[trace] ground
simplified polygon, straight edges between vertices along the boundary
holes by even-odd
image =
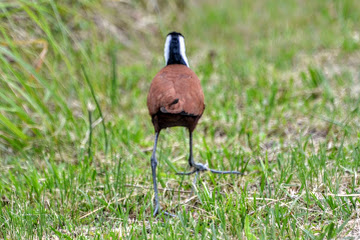
[[[242,1],[228,0],[220,4],[216,1],[123,1],[107,0],[85,1],[24,0],[8,1],[0,2],[0,175],[0,238],[9,239],[180,239],[360,239],[359,205],[360,201],[359,175],[360,157],[359,122],[360,64],[360,5],[357,0],[306,1],[246,0]],[[185,37],[190,66],[200,78],[205,96],[206,109],[194,133],[194,147],[195,161],[208,164],[212,169],[244,171],[244,176],[222,176],[202,173],[192,193],[193,176],[176,176],[177,171],[188,171],[188,137],[186,129],[174,128],[161,131],[158,148],[158,173],[161,207],[177,217],[152,217],[153,195],[150,161],[154,132],[146,106],[146,97],[152,78],[164,66],[163,49],[166,33],[176,30],[182,33]]]

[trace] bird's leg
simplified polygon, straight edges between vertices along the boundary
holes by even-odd
[[[243,173],[236,171],[221,171],[208,168],[207,165],[202,164],[200,163],[196,163],[193,159],[193,147],[192,136],[192,132],[193,131],[189,130],[189,142],[190,148],[189,165],[194,168],[194,170],[190,172],[180,172],[176,174],[179,175],[190,175],[195,173],[197,174],[202,171],[209,171],[216,174],[243,174]]]
[[[200,163],[195,163],[194,159],[193,158],[193,144],[192,131],[189,130],[189,149],[190,153],[188,161],[190,166],[190,167],[194,167],[196,171],[197,172],[202,171],[206,171],[210,169],[205,165]]]
[[[155,207],[154,211],[153,216],[156,216],[159,212],[160,205],[159,204],[158,191],[156,177],[156,169],[157,165],[156,152],[157,144],[159,133],[160,132],[156,132],[155,137],[155,141],[151,158],[151,163],[153,182],[155,195],[154,200],[154,207]]]
[[[156,170],[157,164],[156,153],[157,143],[160,131],[155,133],[155,141],[151,158],[151,164],[153,181],[155,197],[154,198],[154,210],[153,215],[154,217],[158,214],[160,213],[160,207],[158,194],[158,190],[156,176]],[[175,215],[173,215],[167,212],[163,212],[164,214],[165,215],[175,217]]]

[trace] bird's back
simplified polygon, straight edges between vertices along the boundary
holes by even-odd
[[[204,100],[204,95],[198,78],[194,72],[191,69],[184,65],[178,64],[171,64],[163,68],[154,78],[151,84],[147,100],[147,104],[149,113],[152,117],[155,128],[157,123],[159,129],[174,126],[183,126],[191,128],[195,128],[195,126],[187,126],[190,125],[195,125],[205,109]],[[191,122],[191,119],[195,119],[195,122]],[[166,124],[162,124],[162,122],[166,122]]]

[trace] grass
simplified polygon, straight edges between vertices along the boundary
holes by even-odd
[[[356,0],[310,1],[227,1],[220,5],[214,0],[189,3],[182,1],[76,1],[59,1],[47,0],[31,1],[18,0],[0,2],[0,177],[0,239],[88,239],[140,239],[329,239],[338,238],[356,239],[359,235],[359,167],[360,163],[359,104],[360,5]],[[150,160],[154,132],[146,107],[146,95],[152,78],[163,65],[164,35],[173,30],[178,30],[186,36],[188,58],[192,69],[200,76],[206,99],[206,110],[194,134],[194,159],[216,169],[244,170],[245,176],[219,176],[206,173],[201,175],[195,196],[190,194],[193,178],[175,175],[176,171],[187,170],[188,138],[186,129],[176,128],[163,131],[160,136],[158,150],[158,176],[162,208],[174,214],[176,218],[152,217],[152,186]]]

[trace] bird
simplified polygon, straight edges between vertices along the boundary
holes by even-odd
[[[208,171],[219,174],[242,174],[241,172],[235,171],[221,171],[210,169],[205,165],[194,161],[193,154],[193,132],[205,109],[204,94],[198,77],[190,68],[186,54],[185,43],[185,38],[181,33],[173,31],[168,34],[165,41],[164,54],[166,66],[164,67],[156,74],[151,83],[147,98],[147,106],[155,132],[155,136],[154,145],[151,157],[151,164],[154,189],[154,210],[153,217],[160,213],[160,207],[156,176],[156,170],[157,164],[156,151],[159,135],[162,129],[173,127],[184,127],[188,129],[189,135],[189,155],[188,162],[193,171],[189,172],[181,172],[176,174],[181,175],[190,175],[194,173],[198,174],[199,172]],[[172,215],[166,212],[163,212],[168,215]]]

